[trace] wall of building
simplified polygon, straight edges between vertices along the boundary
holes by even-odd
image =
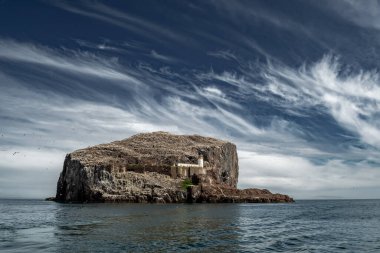
[[[194,174],[199,175],[205,175],[206,173],[206,169],[198,166],[190,166],[186,167],[180,166],[175,166],[171,168],[171,175],[173,178],[177,178],[190,177]]]
[[[191,164],[181,163],[177,163],[177,166],[180,167],[199,167],[199,165],[197,164]]]

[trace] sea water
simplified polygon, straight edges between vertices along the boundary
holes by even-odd
[[[7,252],[380,252],[380,200],[349,200],[297,201],[291,204],[124,204],[63,204],[38,200],[0,200],[0,252]]]

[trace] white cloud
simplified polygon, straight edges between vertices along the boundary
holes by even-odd
[[[378,72],[359,70],[355,73],[345,74],[343,67],[339,65],[338,59],[326,54],[319,62],[302,66],[298,69],[290,68],[283,65],[270,63],[261,67],[260,72],[253,75],[257,70],[248,65],[240,69],[243,73],[239,75],[226,71],[219,74],[212,71],[208,73],[203,73],[196,75],[200,80],[217,81],[222,81],[236,88],[232,92],[240,96],[251,96],[281,108],[291,115],[308,116],[305,112],[309,109],[316,109],[322,113],[328,113],[344,128],[360,136],[363,142],[380,149],[380,118],[378,113],[380,109],[380,81]],[[257,76],[261,77],[261,81],[256,81]]]
[[[207,52],[207,55],[213,56],[214,57],[223,59],[228,60],[237,60],[237,58],[231,51],[227,50],[218,50],[220,51]]]
[[[227,97],[225,93],[216,87],[214,86],[208,86],[201,89],[195,86],[194,87],[195,91],[199,94],[199,96],[203,97],[213,104],[218,108],[218,104],[226,106],[230,108],[241,109],[242,109],[241,105],[233,101]]]
[[[328,6],[334,10],[335,10],[337,14],[350,21],[360,26],[365,27],[380,29],[380,5],[379,1],[375,0],[367,0],[364,5],[363,2],[355,0],[341,0],[343,1],[329,2]]]
[[[341,160],[330,160],[326,163],[321,165],[314,164],[302,157],[270,153],[265,154],[240,150],[239,155],[240,170],[239,179],[239,185],[245,187],[251,186],[251,187],[275,189],[295,194],[295,197],[301,197],[317,198],[321,191],[336,190],[347,190],[346,194],[339,197],[348,197],[353,193],[349,192],[354,188],[376,187],[380,186],[378,179],[380,175],[380,169],[371,167],[364,162],[357,164],[352,167],[348,166]],[[308,196],[304,193],[307,192]]]
[[[6,151],[0,152],[0,168],[4,168],[16,170],[24,170],[26,169],[31,170],[52,169],[56,170],[62,167],[62,161],[64,160],[65,154],[62,150],[46,149],[45,148],[41,149],[35,148],[36,149],[31,149],[23,147],[13,147]]]
[[[155,50],[151,50],[150,54],[153,58],[163,61],[170,62],[174,62],[177,60],[172,57],[157,53]]]
[[[120,52],[125,52],[127,51],[123,48],[113,45],[105,40],[100,43],[94,43],[87,41],[79,39],[75,39],[74,41],[79,45],[82,47],[86,47],[87,48],[100,50],[107,51],[112,51],[122,53]]]
[[[70,12],[95,19],[120,27],[134,32],[140,35],[159,41],[163,38],[172,40],[177,41],[190,43],[191,38],[185,38],[177,32],[173,32],[168,27],[164,27],[157,24],[130,14],[108,6],[98,2],[83,2],[79,4],[77,3],[70,3],[59,1],[61,2],[51,2],[52,5],[67,11]]]
[[[28,43],[21,43],[10,40],[0,40],[0,58],[1,58],[13,61],[42,65],[49,68],[56,68],[60,70],[77,74],[83,74],[106,79],[123,81],[128,82],[129,85],[138,85],[141,83],[132,76],[125,73],[118,69],[118,65],[116,59],[108,59],[100,58],[93,54],[86,52],[63,50],[61,52],[45,47],[38,46]]]
[[[215,95],[220,96],[224,96],[224,93],[222,91],[215,87],[205,87],[204,90],[209,93]]]
[[[297,70],[281,66],[273,66],[269,65],[267,71],[263,74],[269,92],[283,98],[286,106],[292,106],[296,109],[302,110],[306,107],[315,107],[317,106],[326,107],[328,111],[341,126],[356,133],[361,137],[363,142],[380,148],[380,120],[378,113],[380,106],[380,85],[378,73],[374,71],[370,72],[360,71],[356,74],[341,76],[339,73],[341,69],[336,59],[326,55],[322,60],[308,67],[304,66]]]
[[[259,24],[263,22],[272,26],[278,29],[281,29],[291,33],[296,33],[308,38],[325,48],[328,48],[326,44],[313,32],[314,28],[303,23],[277,10],[264,7],[258,2],[251,1],[249,5],[243,1],[237,1],[220,0],[211,2],[214,6],[223,16],[227,16],[229,20],[234,22],[239,25],[243,22],[246,23],[256,22]],[[242,40],[243,44],[247,45],[256,50],[267,58],[271,58],[271,55],[267,53],[264,49],[255,42],[255,38],[250,37],[243,33],[237,34],[230,30],[229,34],[232,34]]]

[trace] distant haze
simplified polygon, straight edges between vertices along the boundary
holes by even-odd
[[[255,187],[288,194],[295,198],[380,198],[380,88],[379,71],[380,47],[378,1],[366,1],[365,5],[355,1],[228,1],[143,1],[0,1],[0,198],[41,198],[53,195],[66,153],[92,145],[123,139],[140,132],[163,131],[187,134],[198,134],[228,140],[237,145],[240,165],[239,188]]]

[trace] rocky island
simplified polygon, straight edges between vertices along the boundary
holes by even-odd
[[[197,135],[176,135],[165,132],[154,132],[138,134],[126,139],[78,150],[66,155],[62,171],[57,184],[57,192],[54,200],[62,202],[123,202],[156,203],[209,202],[209,203],[228,202],[238,203],[243,202],[294,202],[288,195],[274,194],[267,190],[253,189],[237,189],[238,176],[239,172],[237,151],[235,145],[229,142]]]

